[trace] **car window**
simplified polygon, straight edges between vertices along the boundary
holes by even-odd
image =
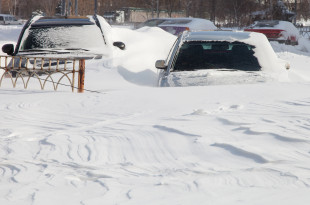
[[[157,19],[155,20],[150,20],[145,22],[144,25],[145,26],[154,27],[164,22],[166,20],[161,19]]]
[[[163,23],[164,24],[169,24],[167,25],[174,24],[187,24],[191,22],[193,20],[168,20]]]
[[[3,16],[0,16],[0,21],[3,21],[4,20]]]
[[[23,37],[20,49],[20,51],[32,49],[50,49],[57,48],[55,49],[78,48],[87,49],[96,48],[100,48],[100,46],[104,45],[104,40],[99,28],[94,25],[85,25],[81,26],[69,26],[47,27],[36,27],[30,28],[29,33]]]
[[[204,69],[229,69],[249,71],[257,71],[261,69],[257,59],[254,55],[254,46],[249,45],[241,42],[221,42],[217,41],[207,42],[202,41],[200,42],[185,42],[181,47],[174,66],[173,71],[188,71]]]
[[[279,24],[279,21],[261,21],[257,22],[254,26],[257,27],[273,27]]]

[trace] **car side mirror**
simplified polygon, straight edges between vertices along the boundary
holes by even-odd
[[[165,60],[157,60],[155,64],[155,67],[158,69],[166,69],[167,68]]]
[[[3,44],[2,50],[3,52],[9,55],[13,55],[14,51],[14,45],[12,44],[5,44],[4,46]]]
[[[125,45],[123,42],[115,42],[114,41],[113,46],[115,46],[121,49],[122,50],[124,50],[126,46]]]

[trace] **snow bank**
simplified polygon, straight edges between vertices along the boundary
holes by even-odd
[[[300,42],[304,42],[296,46],[292,46],[283,44],[279,44],[278,42],[271,42],[271,44],[273,48],[276,52],[279,57],[280,58],[290,63],[290,69],[288,73],[289,75],[289,79],[296,82],[306,81],[310,82],[310,71],[309,67],[310,63],[310,53],[306,48],[306,47],[310,46],[310,41],[306,39],[304,39]]]
[[[115,57],[113,60],[113,66],[118,68],[120,74],[126,79],[133,83],[140,84],[155,86],[157,79],[157,69],[155,68],[155,64],[156,60],[166,59],[171,48],[177,37],[159,28],[155,27],[145,27],[137,30],[133,30],[121,28],[113,28],[111,36],[113,36],[113,41],[123,41],[126,45],[126,49],[123,51],[116,48],[114,50]]]

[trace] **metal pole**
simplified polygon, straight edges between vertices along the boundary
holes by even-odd
[[[84,87],[85,71],[85,61],[86,60],[83,59],[79,60],[79,66],[78,81],[78,91],[79,93],[83,93],[84,91]]]
[[[64,16],[65,16],[66,6],[66,0],[62,0],[61,7],[61,15]]]
[[[78,0],[75,0],[75,16],[79,15],[78,14]]]
[[[71,10],[72,4],[71,0],[69,0],[68,6],[68,10],[67,15],[71,16]]]
[[[273,2],[274,1],[270,0],[270,8],[271,16],[271,20],[273,20]]]
[[[159,18],[159,0],[157,0],[157,12],[156,10],[157,14],[157,18]]]
[[[13,15],[16,16],[16,0],[14,2],[14,6]]]
[[[97,3],[98,5],[97,0],[95,0],[95,4],[94,13],[97,14]]]
[[[294,23],[296,26],[297,20],[297,0],[295,0],[295,14]]]

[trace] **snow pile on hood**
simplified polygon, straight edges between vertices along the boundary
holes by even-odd
[[[249,84],[265,82],[270,82],[274,81],[271,75],[264,72],[250,72],[238,71],[227,69],[207,69],[205,70],[198,70],[194,72],[192,71],[175,72],[171,72],[167,79],[167,84],[171,87],[178,87],[197,86],[216,85]]]

